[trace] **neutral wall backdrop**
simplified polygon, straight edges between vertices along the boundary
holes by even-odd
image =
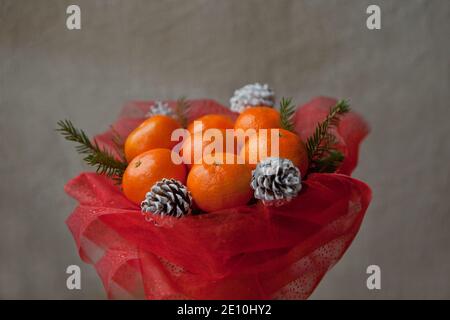
[[[71,145],[53,132],[58,119],[69,118],[92,134],[102,132],[114,120],[123,104],[130,99],[167,99],[186,95],[191,98],[211,97],[226,104],[234,89],[251,82],[267,82],[276,90],[278,97],[291,96],[300,104],[319,94],[350,99],[354,109],[365,116],[373,130],[361,149],[360,165],[354,175],[372,185],[374,198],[358,236],[344,257],[325,277],[311,298],[450,298],[450,165],[450,61],[450,0],[416,0],[389,1],[373,0],[208,0],[124,1],[0,0],[0,298],[105,298],[103,288],[93,269],[79,260],[72,237],[63,222],[76,204],[63,193],[63,184],[85,168]],[[82,291],[70,291],[65,288],[66,266],[78,263],[82,268]],[[82,31],[68,31],[65,25],[67,6],[73,3],[80,5],[82,13]],[[382,10],[382,30],[370,31],[365,27],[366,9],[369,4],[379,4]],[[382,273],[382,290],[370,292],[366,287],[366,267],[371,264],[380,265]]]

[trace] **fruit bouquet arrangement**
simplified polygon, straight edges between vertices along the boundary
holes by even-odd
[[[325,274],[341,257],[356,236],[371,199],[371,189],[364,183],[349,176],[357,165],[359,145],[369,131],[368,126],[360,116],[351,111],[347,102],[320,97],[296,108],[291,99],[282,99],[276,108],[274,92],[266,85],[252,84],[235,91],[228,108],[212,100],[137,101],[127,104],[111,129],[91,139],[68,120],[58,122],[58,129],[66,139],[78,143],[77,150],[97,172],[84,172],[65,185],[65,191],[79,203],[67,220],[82,259],[95,267],[110,298],[185,299],[304,299],[309,296]]]

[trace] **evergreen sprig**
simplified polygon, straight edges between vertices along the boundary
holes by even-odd
[[[186,97],[183,96],[178,99],[176,105],[175,112],[177,117],[180,122],[181,126],[186,129],[188,122],[188,113],[190,108],[190,104]]]
[[[280,102],[280,108],[281,128],[293,132],[294,130],[294,125],[292,121],[292,117],[293,117],[295,111],[295,107],[292,103],[292,98],[282,98]]]
[[[338,150],[336,148],[337,143],[336,138],[330,131],[330,129],[338,125],[341,116],[350,111],[349,105],[345,100],[341,100],[333,107],[331,109],[325,120],[318,124],[312,136],[308,139],[306,144],[309,161],[309,172],[334,172],[344,160],[344,155]]]
[[[80,154],[84,155],[83,159],[87,164],[96,168],[96,172],[110,177],[119,183],[127,166],[126,161],[117,159],[107,150],[99,147],[96,141],[92,142],[91,141],[84,131],[76,128],[70,120],[62,120],[57,123],[58,127],[56,131],[60,133],[66,140],[78,143],[75,150]]]

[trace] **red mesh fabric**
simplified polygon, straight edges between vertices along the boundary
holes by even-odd
[[[288,204],[279,208],[268,208],[259,204],[200,215],[192,215],[181,219],[156,217],[150,222],[145,221],[138,206],[126,199],[118,187],[108,178],[92,173],[83,173],[66,184],[66,192],[78,201],[78,205],[67,221],[84,261],[93,264],[102,280],[109,298],[186,299],[303,299],[309,296],[325,274],[342,256],[357,233],[371,198],[370,188],[362,182],[343,174],[311,174],[303,184],[303,188],[298,197]],[[356,167],[359,142],[368,132],[367,127],[359,116],[351,114],[343,119],[337,131],[340,136],[341,145],[347,156],[346,161],[338,171],[348,174]],[[297,131],[304,137],[311,133],[318,120],[323,117],[331,101],[320,98],[299,109],[295,117]],[[125,107],[120,118],[114,125],[115,131],[124,136],[141,121],[151,102],[134,102]],[[192,105],[190,119],[209,113],[227,113],[235,117],[228,109],[211,100],[197,100]],[[110,131],[95,138],[99,143],[113,148]]]
[[[344,162],[337,172],[340,173],[350,175],[357,165],[359,148],[361,141],[366,137],[369,132],[369,127],[365,121],[358,115],[354,112],[350,112],[341,118],[338,128],[332,131],[338,139],[340,143],[340,149],[344,152],[345,158]],[[325,119],[331,107],[337,103],[336,99],[324,97],[317,97],[306,104],[298,108],[294,116],[295,129],[304,141],[314,132],[317,124]]]

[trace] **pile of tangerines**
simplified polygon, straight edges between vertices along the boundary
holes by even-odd
[[[172,132],[181,128],[181,124],[175,118],[164,115],[156,115],[147,119],[129,134],[124,145],[124,152],[128,165],[123,175],[122,184],[123,191],[126,197],[137,204],[141,203],[153,185],[164,178],[177,180],[186,186],[191,193],[195,205],[198,209],[209,212],[246,205],[253,198],[253,191],[250,185],[253,170],[257,165],[247,160],[255,156],[258,162],[271,155],[270,145],[266,145],[266,151],[263,156],[259,149],[263,143],[270,143],[270,139],[262,139],[259,133],[259,129],[267,129],[268,134],[275,129],[279,137],[278,156],[292,161],[299,169],[301,173],[307,172],[308,164],[308,157],[305,145],[297,134],[282,128],[279,110],[264,106],[254,106],[244,110],[234,122],[230,116],[219,114],[210,114],[193,120],[187,127],[189,134],[184,141],[179,155],[184,162],[176,164],[172,160],[173,149],[178,142],[171,140]],[[208,129],[217,129],[225,133],[227,129],[241,130],[254,129],[256,133],[248,138],[240,145],[236,145],[234,154],[224,153],[216,156],[230,157],[236,160],[213,163],[205,161],[197,161],[193,158],[195,154],[203,154],[203,150],[210,142],[200,137]],[[194,125],[194,121],[201,122],[201,131]],[[237,158],[246,159],[238,162]],[[193,142],[201,140],[200,144]],[[223,150],[227,150],[225,144]]]

